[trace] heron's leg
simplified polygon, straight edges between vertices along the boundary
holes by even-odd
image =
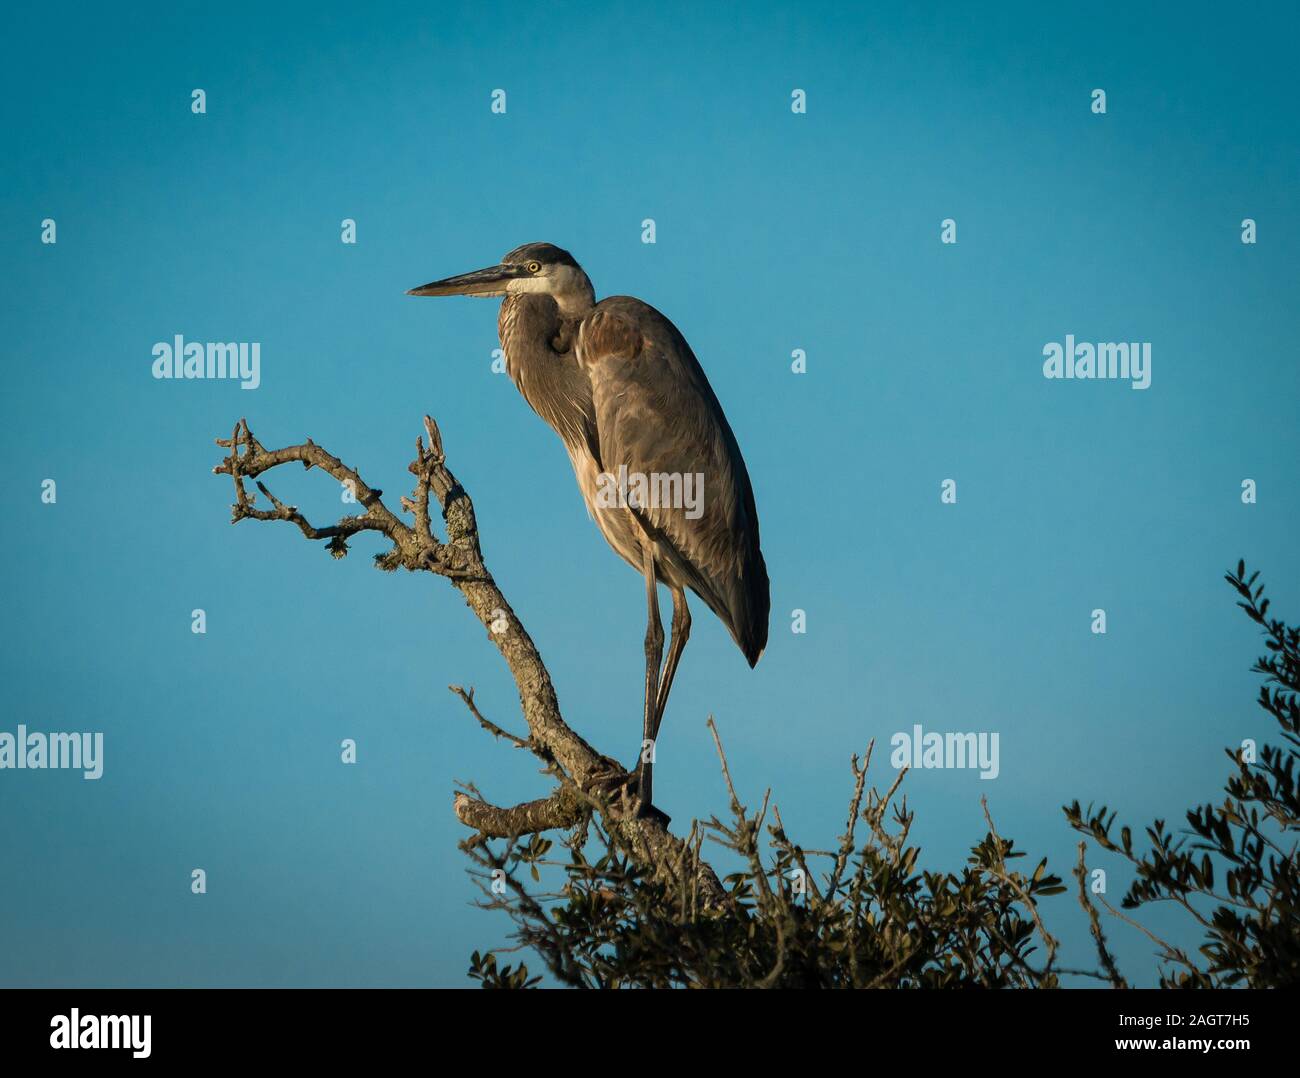
[[[652,738],[657,739],[676,670],[689,635],[691,626],[691,619],[684,590],[678,586],[673,586],[671,590],[673,605],[670,642],[663,672],[658,689],[655,722]]]
[[[643,810],[652,805],[653,741],[657,726],[656,709],[658,694],[660,666],[663,657],[664,637],[659,610],[653,545],[646,541],[644,545],[644,571],[648,609],[647,629],[645,639],[646,674],[642,745],[638,753],[637,776],[637,798]]]

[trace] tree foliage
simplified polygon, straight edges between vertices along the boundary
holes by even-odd
[[[871,752],[852,761],[853,787],[845,831],[829,850],[808,849],[791,840],[769,797],[754,811],[739,802],[718,741],[730,801],[728,816],[693,825],[685,847],[697,859],[706,840],[725,848],[740,867],[724,878],[726,901],[702,902],[696,872],[647,873],[599,813],[590,813],[558,843],[537,834],[515,839],[474,838],[464,843],[487,907],[506,911],[514,922],[515,950],[533,950],[559,983],[584,987],[1055,987],[1070,972],[1127,988],[1107,945],[1094,898],[1116,917],[1136,923],[1087,888],[1086,842],[1079,842],[1076,897],[1090,924],[1100,966],[1094,971],[1061,968],[1057,942],[1044,925],[1039,904],[1068,890],[1043,859],[1033,863],[998,833],[985,805],[986,829],[959,872],[925,870],[910,837],[914,815],[899,792],[905,770],[883,794],[866,784]],[[1283,986],[1300,982],[1300,951],[1295,832],[1300,829],[1295,762],[1300,744],[1300,630],[1269,617],[1263,588],[1241,563],[1227,579],[1241,597],[1240,606],[1264,630],[1267,652],[1253,669],[1264,676],[1258,703],[1281,727],[1283,745],[1228,751],[1233,767],[1222,803],[1207,803],[1186,812],[1187,831],[1175,833],[1160,819],[1145,830],[1151,849],[1139,853],[1130,827],[1115,828],[1116,813],[1072,803],[1063,810],[1070,825],[1100,847],[1129,861],[1136,876],[1121,902],[1122,910],[1173,901],[1202,927],[1200,960],[1148,933],[1158,946],[1164,987]],[[496,954],[475,952],[469,975],[487,988],[533,987],[540,981],[523,964],[498,966]],[[544,876],[562,880],[553,890],[537,890]]]
[[[1159,940],[1162,959],[1168,964],[1159,981],[1164,987],[1280,987],[1300,984],[1300,882],[1297,875],[1295,835],[1300,831],[1300,800],[1297,789],[1297,751],[1300,747],[1300,630],[1268,616],[1269,602],[1255,572],[1247,579],[1244,561],[1225,577],[1240,596],[1238,604],[1264,631],[1266,652],[1252,669],[1264,677],[1257,702],[1279,725],[1283,744],[1225,750],[1234,767],[1225,784],[1225,800],[1194,807],[1185,813],[1187,831],[1176,834],[1159,818],[1145,829],[1151,849],[1137,854],[1130,826],[1114,829],[1115,813],[1074,803],[1065,810],[1070,824],[1106,850],[1128,859],[1137,874],[1120,905],[1128,910],[1164,901],[1177,903],[1205,932],[1199,960]]]

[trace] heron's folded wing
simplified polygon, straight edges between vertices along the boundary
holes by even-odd
[[[750,544],[757,550],[757,521],[749,478],[737,444],[720,405],[690,347],[670,321],[652,307],[629,297],[614,297],[601,302],[581,326],[578,355],[591,381],[601,468],[615,478],[623,467],[631,483],[644,482],[652,498],[641,510],[676,552],[713,586],[745,573]]]

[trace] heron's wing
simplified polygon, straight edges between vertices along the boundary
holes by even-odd
[[[767,639],[768,581],[759,545],[757,515],[750,481],[740,450],[720,405],[690,347],[670,321],[652,307],[630,297],[615,297],[602,301],[581,324],[577,348],[579,361],[590,379],[600,465],[605,473],[618,478],[624,468],[633,494],[637,483],[651,496],[638,510],[694,589],[727,624],[752,663]]]

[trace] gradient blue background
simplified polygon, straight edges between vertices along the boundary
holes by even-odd
[[[228,525],[231,494],[212,441],[244,414],[267,446],[316,438],[397,499],[424,411],[440,419],[452,465],[475,498],[490,567],[545,655],[569,722],[605,750],[630,757],[639,732],[642,588],[588,522],[559,443],[491,367],[497,303],[409,299],[406,287],[494,261],[515,244],[546,239],[574,251],[602,294],[633,293],[667,312],[694,346],[736,430],[754,479],[773,587],[772,642],[754,673],[701,604],[665,727],[656,794],[679,825],[725,808],[705,718],[716,714],[743,797],[773,786],[789,830],[807,845],[825,846],[842,830],[850,753],[909,728],[999,731],[1002,775],[922,771],[906,779],[925,865],[955,869],[984,831],[978,800],[986,793],[1000,830],[1066,874],[1075,848],[1058,806],[1076,797],[1112,803],[1136,826],[1215,796],[1228,767],[1221,748],[1272,731],[1252,701],[1258,640],[1220,576],[1241,555],[1264,569],[1279,613],[1300,611],[1297,565],[1297,90],[1294,5],[1081,6],[1070,15],[1020,3],[992,11],[808,4],[705,12],[697,5],[313,5],[11,11],[0,64],[3,398],[0,449],[7,464],[1,729],[104,730],[106,773],[0,772],[0,983],[11,985],[464,985],[469,951],[505,942],[505,919],[476,910],[449,801],[457,777],[505,803],[544,792],[534,761],[483,736],[445,686],[474,685],[489,716],[519,729],[515,689],[483,631],[445,581],[371,570],[372,542],[337,564],[286,526]],[[1040,349],[1065,336],[1153,342],[1154,386],[1045,381]],[[262,341],[262,387],[153,380],[151,346],[179,332],[193,340]],[[1084,919],[1069,894],[1047,907],[1070,965],[1093,965]],[[271,487],[326,520],[340,510],[333,484],[301,473]],[[1108,928],[1127,973],[1143,984],[1155,976],[1149,941],[1113,922]],[[1157,912],[1147,922],[1185,945],[1197,938]],[[1241,218],[1259,221],[1259,245],[1241,245]],[[939,482],[958,479],[959,504],[940,505]],[[1089,633],[1092,608],[1108,610],[1109,635]],[[343,737],[360,742],[356,766],[338,762]],[[1101,858],[1117,900],[1129,876]],[[1259,482],[1259,505],[1240,504],[1242,478]],[[208,895],[190,894],[191,868],[207,869]],[[958,245],[939,244],[944,217],[958,220]],[[38,242],[44,217],[58,220],[57,246]],[[58,480],[58,505],[40,504],[43,478]],[[792,88],[808,91],[808,115],[791,115]],[[808,375],[789,373],[793,348],[808,351]],[[1108,115],[1090,113],[1092,88],[1108,91]],[[358,221],[357,246],[339,243],[344,217]],[[208,114],[190,114],[192,88],[207,90]],[[789,632],[792,609],[807,610],[807,635]],[[639,242],[644,217],[657,220],[658,244]],[[496,87],[508,90],[508,114],[488,111]],[[190,633],[194,607],[207,610],[208,634]]]

